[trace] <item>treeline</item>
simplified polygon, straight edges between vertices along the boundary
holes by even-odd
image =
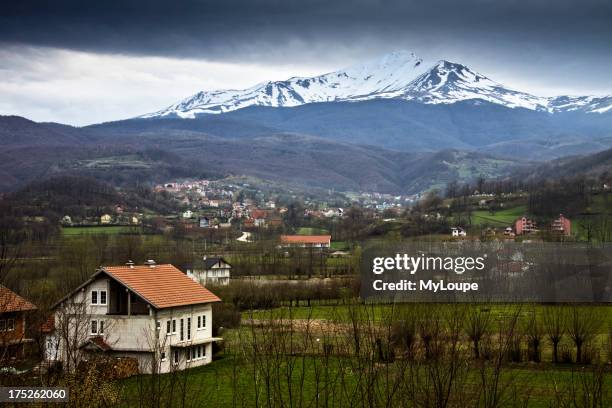
[[[312,302],[328,304],[332,301],[337,305],[341,299],[357,297],[359,293],[359,280],[355,278],[340,279],[297,281],[242,280],[238,281],[234,280],[227,286],[211,287],[211,290],[222,298],[226,304],[231,304],[240,311],[259,309],[272,309],[283,305],[294,306],[311,306]]]

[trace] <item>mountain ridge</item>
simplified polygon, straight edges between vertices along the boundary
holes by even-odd
[[[462,64],[445,60],[440,60],[432,64],[407,51],[397,51],[373,60],[336,71],[313,77],[293,77],[283,81],[267,81],[243,90],[231,89],[199,92],[162,110],[142,115],[137,118],[158,118],[169,117],[192,119],[201,115],[222,114],[252,106],[293,107],[311,103],[360,101],[378,99],[398,99],[415,101],[426,104],[450,104],[467,100],[480,100],[498,104],[511,108],[523,108],[551,113],[577,111],[591,113],[601,113],[612,112],[612,96],[566,96],[542,97],[512,89],[492,80]]]

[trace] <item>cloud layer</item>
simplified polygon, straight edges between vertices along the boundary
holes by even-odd
[[[409,0],[289,0],[162,1],[111,0],[102,2],[33,0],[1,2],[0,11],[0,113],[15,113],[41,119],[85,123],[122,117],[158,109],[202,89],[249,86],[264,79],[283,79],[290,76],[321,73],[398,49],[410,50],[427,59],[448,59],[468,64],[494,79],[523,90],[545,95],[564,93],[611,93],[612,83],[609,68],[612,64],[612,2],[601,0],[570,1],[516,0],[423,1]]]

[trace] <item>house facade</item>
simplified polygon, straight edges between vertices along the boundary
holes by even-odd
[[[452,237],[466,237],[467,235],[466,231],[463,228],[459,227],[454,227],[452,228],[451,229],[451,233]]]
[[[224,286],[229,284],[232,266],[222,257],[210,257],[204,256],[201,262],[197,262],[193,264],[185,266],[186,275],[196,282],[204,286],[209,285],[219,285]]]
[[[0,363],[15,360],[21,359],[25,357],[25,346],[34,341],[26,336],[27,318],[27,313],[36,310],[36,306],[4,286],[0,285]]]
[[[55,305],[52,325],[53,329],[47,334],[45,356],[49,361],[61,361],[66,369],[70,370],[77,366],[78,362],[99,355],[110,357],[130,357],[136,359],[141,373],[163,373],[206,364],[212,362],[212,343],[221,339],[212,337],[212,303],[221,301],[218,297],[170,264],[158,265],[151,261],[144,265],[133,265],[100,267],[91,278]]]
[[[514,228],[516,235],[520,235],[532,233],[538,231],[535,221],[525,216],[519,218],[515,221]]]
[[[551,224],[551,228],[552,232],[561,234],[567,236],[571,236],[571,221],[567,218],[560,214],[558,218],[554,219]]]

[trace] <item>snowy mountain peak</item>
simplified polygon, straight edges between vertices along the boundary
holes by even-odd
[[[612,111],[612,97],[597,98],[591,97],[567,97],[545,98],[510,89],[461,64],[445,60],[441,60],[434,64],[427,64],[423,59],[408,51],[396,51],[375,59],[337,71],[313,77],[293,77],[284,81],[268,81],[243,90],[202,91],[162,110],[141,116],[141,118],[168,117],[193,118],[203,114],[219,114],[253,106],[290,107],[319,102],[358,101],[376,99],[403,99],[429,104],[450,104],[466,100],[485,101],[513,108],[522,108],[552,112],[575,110],[587,112],[602,112]]]

